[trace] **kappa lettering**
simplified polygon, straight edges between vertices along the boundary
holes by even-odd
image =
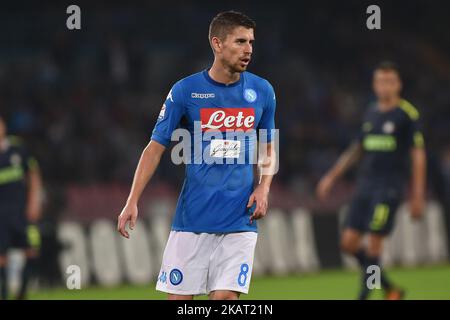
[[[213,93],[191,93],[191,98],[206,99],[211,98],[215,98],[215,94]]]

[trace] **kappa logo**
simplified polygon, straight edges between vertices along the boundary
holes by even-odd
[[[172,95],[172,90],[170,90],[166,98],[166,102],[168,99],[172,102],[174,102]]]
[[[158,280],[163,283],[167,283],[167,273],[164,271],[162,271],[160,277],[159,276]]]
[[[169,276],[169,281],[170,279],[171,284],[175,286],[180,284],[181,283],[183,279],[183,275],[181,271],[178,269],[172,269]]]
[[[200,111],[201,125],[202,131],[211,130],[218,130],[223,132],[229,130],[235,130],[240,129],[246,131],[254,128],[255,122],[255,112],[253,108],[202,108]]]
[[[191,92],[191,98],[198,99],[202,99],[215,98],[215,94],[213,93],[197,93],[193,92],[192,94]]]

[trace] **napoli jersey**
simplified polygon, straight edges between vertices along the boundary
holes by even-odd
[[[399,189],[402,188],[408,176],[408,162],[411,147],[424,147],[424,142],[420,122],[420,115],[416,108],[404,99],[402,99],[398,107],[386,112],[382,112],[374,105],[369,108],[365,116],[358,138],[364,149],[364,155],[360,172],[358,186],[362,189],[371,190],[375,187],[383,188],[392,187]]]
[[[253,208],[247,208],[247,204],[254,187],[254,164],[257,134],[261,142],[271,142],[273,137],[275,108],[276,104],[274,90],[268,81],[248,72],[243,72],[237,82],[227,85],[214,81],[205,70],[178,81],[171,89],[162,108],[152,135],[151,139],[167,147],[171,140],[172,134],[182,137],[183,144],[186,148],[183,152],[186,165],[185,178],[178,201],[172,225],[172,230],[194,232],[225,233],[257,230],[256,222],[249,223]],[[178,128],[185,129],[174,132]],[[189,133],[187,137],[182,133]]]

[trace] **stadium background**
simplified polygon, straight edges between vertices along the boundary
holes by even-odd
[[[250,298],[354,298],[358,276],[350,259],[340,255],[338,248],[339,222],[353,191],[355,170],[340,182],[328,203],[319,203],[314,196],[315,185],[320,177],[352,139],[358,129],[364,108],[373,98],[370,83],[373,66],[382,59],[390,59],[399,62],[404,82],[404,96],[419,108],[423,119],[428,159],[428,207],[425,221],[417,225],[409,221],[406,208],[401,209],[398,226],[384,258],[385,263],[393,269],[393,277],[411,292],[411,298],[450,298],[449,269],[448,265],[450,224],[450,43],[447,36],[450,29],[445,2],[406,1],[378,2],[382,11],[382,30],[370,31],[366,28],[366,3],[358,1],[329,2],[319,1],[282,5],[273,2],[243,1],[239,3],[176,1],[170,3],[142,2],[133,5],[125,2],[76,2],[81,8],[82,30],[70,31],[66,28],[66,8],[70,3],[35,2],[3,5],[0,16],[0,107],[7,114],[10,133],[22,135],[40,162],[45,182],[45,208],[42,223],[42,250],[39,281],[34,286],[34,298],[162,298],[153,288],[172,209],[184,175],[183,167],[173,165],[167,151],[141,203],[139,228],[128,243],[114,233],[115,220],[124,202],[141,151],[147,142],[165,96],[174,81],[211,65],[212,55],[207,40],[207,29],[211,18],[219,11],[233,9],[245,12],[258,22],[254,56],[249,70],[270,80],[277,93],[278,106],[276,120],[280,133],[280,169],[273,184],[269,218],[261,224],[261,240],[258,246],[256,272]],[[71,264],[81,265],[83,290],[75,292],[65,289],[66,267]],[[13,251],[11,271],[12,286],[21,261],[20,254]]]

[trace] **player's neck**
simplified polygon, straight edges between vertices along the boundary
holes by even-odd
[[[400,101],[400,97],[396,96],[397,97],[393,97],[386,99],[382,99],[378,100],[378,108],[381,112],[385,112],[390,111],[394,109],[398,106]]]
[[[208,74],[214,81],[225,84],[225,85],[229,85],[238,81],[239,81],[240,77],[240,73],[236,72],[233,72],[225,67],[217,60],[215,60],[212,66],[208,72]]]

